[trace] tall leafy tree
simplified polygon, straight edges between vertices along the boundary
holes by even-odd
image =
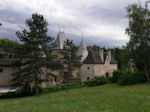
[[[23,45],[23,46],[20,53],[23,54],[20,56],[20,60],[15,64],[21,66],[21,68],[17,73],[13,74],[14,78],[13,77],[13,81],[17,84],[23,85],[27,83],[31,84],[31,83],[35,85],[35,94],[37,95],[39,94],[39,90],[38,85],[42,83],[40,82],[47,80],[48,76],[46,72],[45,72],[47,67],[51,69],[56,69],[57,67],[57,63],[52,61],[53,59],[50,50],[53,46],[53,38],[47,35],[48,31],[47,25],[48,27],[48,22],[45,20],[43,16],[36,13],[34,13],[31,18],[26,20],[26,22],[25,22],[28,29],[26,30],[25,28],[21,33],[20,31],[16,32],[17,37],[22,41]]]
[[[148,2],[146,2],[144,6],[137,4],[129,5],[127,8],[127,16],[129,20],[129,25],[127,29],[126,28],[126,33],[130,36],[130,40],[128,44],[127,45],[127,49],[131,54],[131,58],[133,58],[134,62],[139,70],[143,70],[145,72],[147,79],[148,82],[150,82],[150,10],[148,8]]]

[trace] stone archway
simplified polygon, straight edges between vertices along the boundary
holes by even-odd
[[[106,77],[109,77],[109,73],[107,71],[106,73]]]

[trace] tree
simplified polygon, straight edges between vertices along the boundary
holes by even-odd
[[[52,55],[50,50],[53,46],[53,38],[47,35],[48,30],[47,25],[48,27],[48,22],[45,20],[43,16],[36,13],[34,13],[31,18],[26,20],[26,25],[28,28],[28,30],[25,29],[21,32],[16,32],[17,37],[22,41],[23,45],[23,46],[20,53],[21,53],[20,60],[16,62],[16,65],[20,66],[21,69],[12,76],[14,76],[13,81],[15,84],[24,85],[27,83],[32,84],[34,83],[35,89],[35,95],[37,95],[39,94],[39,90],[38,85],[42,83],[43,81],[47,80],[48,76],[47,73],[45,73],[47,67],[53,70],[53,69],[57,69],[57,62],[54,63]]]
[[[94,46],[87,46],[88,51],[91,50],[95,51],[99,51],[100,49],[100,47],[96,45],[92,45]]]
[[[18,52],[21,47],[21,44],[16,41],[10,40],[6,38],[2,39],[0,39],[0,48],[1,52],[0,57],[2,59],[11,59],[9,58],[13,59],[16,59],[18,57],[19,53]]]
[[[150,82],[150,57],[149,59],[150,55],[150,10],[148,8],[148,2],[146,2],[144,6],[136,4],[130,5],[127,8],[127,16],[129,19],[129,25],[127,29],[126,28],[126,33],[130,36],[130,40],[126,48],[131,55],[131,57],[134,61],[135,64],[138,69],[144,71],[146,75],[147,81],[148,82]]]
[[[67,67],[63,69],[67,69],[68,73],[67,71],[67,74],[65,74],[66,87],[66,91],[68,94],[69,89],[68,82],[69,84],[69,80],[72,76],[72,69],[73,71],[74,67],[78,67],[81,66],[80,58],[76,56],[76,50],[77,50],[75,45],[74,44],[72,40],[68,40],[68,38],[66,42],[65,41],[65,46],[63,51],[61,51],[61,54],[63,54],[65,60],[64,60],[63,64],[65,65],[66,63]]]

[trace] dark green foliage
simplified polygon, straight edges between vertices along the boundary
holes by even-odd
[[[146,78],[144,73],[142,72],[131,72],[127,71],[129,72],[123,71],[117,70],[119,71],[114,71],[113,73],[112,82],[117,83],[121,85],[126,85],[137,84],[146,82]]]
[[[113,77],[106,77],[106,82],[109,83],[113,83]]]
[[[138,84],[146,82],[146,78],[144,73],[142,72],[123,72],[123,73],[120,80],[119,79],[119,84],[122,85],[127,85]]]
[[[123,58],[122,53],[123,55],[123,48],[122,48],[116,47],[118,48],[112,48],[110,49],[113,56],[118,63],[118,69],[122,69],[124,64],[125,63],[121,63],[123,62]]]
[[[88,87],[95,86],[102,85],[106,84],[107,81],[105,77],[101,76],[103,77],[95,77],[92,79],[84,82],[85,86],[90,86]]]
[[[87,46],[87,50],[89,51],[90,50],[95,51],[99,51],[100,49],[100,47],[96,45],[92,45],[94,46]]]
[[[11,59],[9,58],[13,59],[17,58],[19,54],[19,51],[21,47],[21,44],[16,41],[10,40],[6,38],[2,39],[0,39],[0,50],[1,48],[2,52],[0,52],[0,59]]]
[[[69,80],[72,76],[72,70],[77,67],[80,67],[81,66],[80,57],[79,58],[76,54],[76,47],[73,42],[72,40],[67,39],[67,41],[65,43],[64,50],[60,52],[63,56],[64,58],[64,62],[62,63],[67,65],[68,66],[63,68],[68,70],[68,71],[65,75],[66,90],[67,94],[69,90],[69,84],[68,86]]]
[[[113,83],[118,82],[119,79],[120,81],[121,76],[123,73],[123,71],[119,70],[118,71],[114,71],[113,73],[112,82],[115,82]]]
[[[42,94],[40,93],[44,92],[44,88],[40,85],[38,85],[39,94]],[[34,85],[31,90],[32,90],[32,94],[30,95],[35,95],[36,93],[36,87]]]
[[[57,86],[54,86],[46,88],[42,88],[42,92],[44,93],[55,92],[59,91],[66,90],[66,85],[61,85]],[[69,83],[68,85],[70,90],[71,89],[80,88],[86,86],[82,83],[84,82],[80,82],[78,83]]]
[[[33,93],[31,87],[27,82],[23,87],[21,87],[14,92],[10,92],[4,93],[1,95],[0,94],[0,98],[11,98],[22,97],[34,95],[31,93]]]
[[[146,1],[145,6],[140,4],[133,4],[128,6],[127,9],[127,16],[129,20],[129,24],[127,30],[126,28],[126,33],[130,36],[130,40],[127,44],[127,46],[126,48],[128,52],[133,60],[138,70],[143,71],[145,72],[147,80],[147,82],[150,82],[150,57],[150,29],[150,11],[148,6],[149,4],[150,3]]]
[[[45,81],[47,81],[50,77],[54,76],[50,73],[47,73],[45,69],[49,68],[49,69],[53,70],[58,68],[57,67],[60,65],[57,61],[53,61],[53,56],[51,55],[51,51],[50,51],[54,45],[54,39],[48,35],[48,22],[44,19],[43,15],[42,15],[35,13],[33,13],[31,18],[26,20],[26,25],[28,29],[27,30],[25,29],[21,32],[16,32],[17,37],[21,40],[23,44],[22,47],[22,51],[21,49],[19,60],[17,60],[19,64],[17,64],[21,69],[17,72],[13,74],[13,83],[17,85],[18,86],[24,86],[25,83],[34,84],[36,92],[36,95],[38,95],[40,91],[39,90],[38,85]]]
[[[31,93],[31,87],[29,83],[25,83],[24,87],[22,89],[22,93],[26,96],[27,96],[31,95],[32,91]]]

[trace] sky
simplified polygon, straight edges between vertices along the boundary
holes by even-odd
[[[19,41],[15,34],[16,31],[21,31],[25,28],[26,28],[25,24],[25,20],[31,17],[32,14],[38,12],[36,13],[42,14],[49,24],[48,28],[49,30],[48,34],[49,33],[52,37],[56,38],[60,28],[60,31],[64,31],[68,39],[74,40],[75,44],[79,45],[80,42],[82,38],[82,33],[86,45],[93,45],[95,44],[102,47],[104,46],[107,47],[115,47],[119,46],[120,47],[124,45],[129,41],[129,37],[125,34],[125,30],[128,26],[128,18],[125,16],[127,15],[126,8],[129,5],[134,3],[138,3],[138,0],[0,0],[0,23],[2,23],[1,30],[1,38],[6,38],[6,37],[12,40],[16,40]],[[142,3],[141,0],[140,3]]]

